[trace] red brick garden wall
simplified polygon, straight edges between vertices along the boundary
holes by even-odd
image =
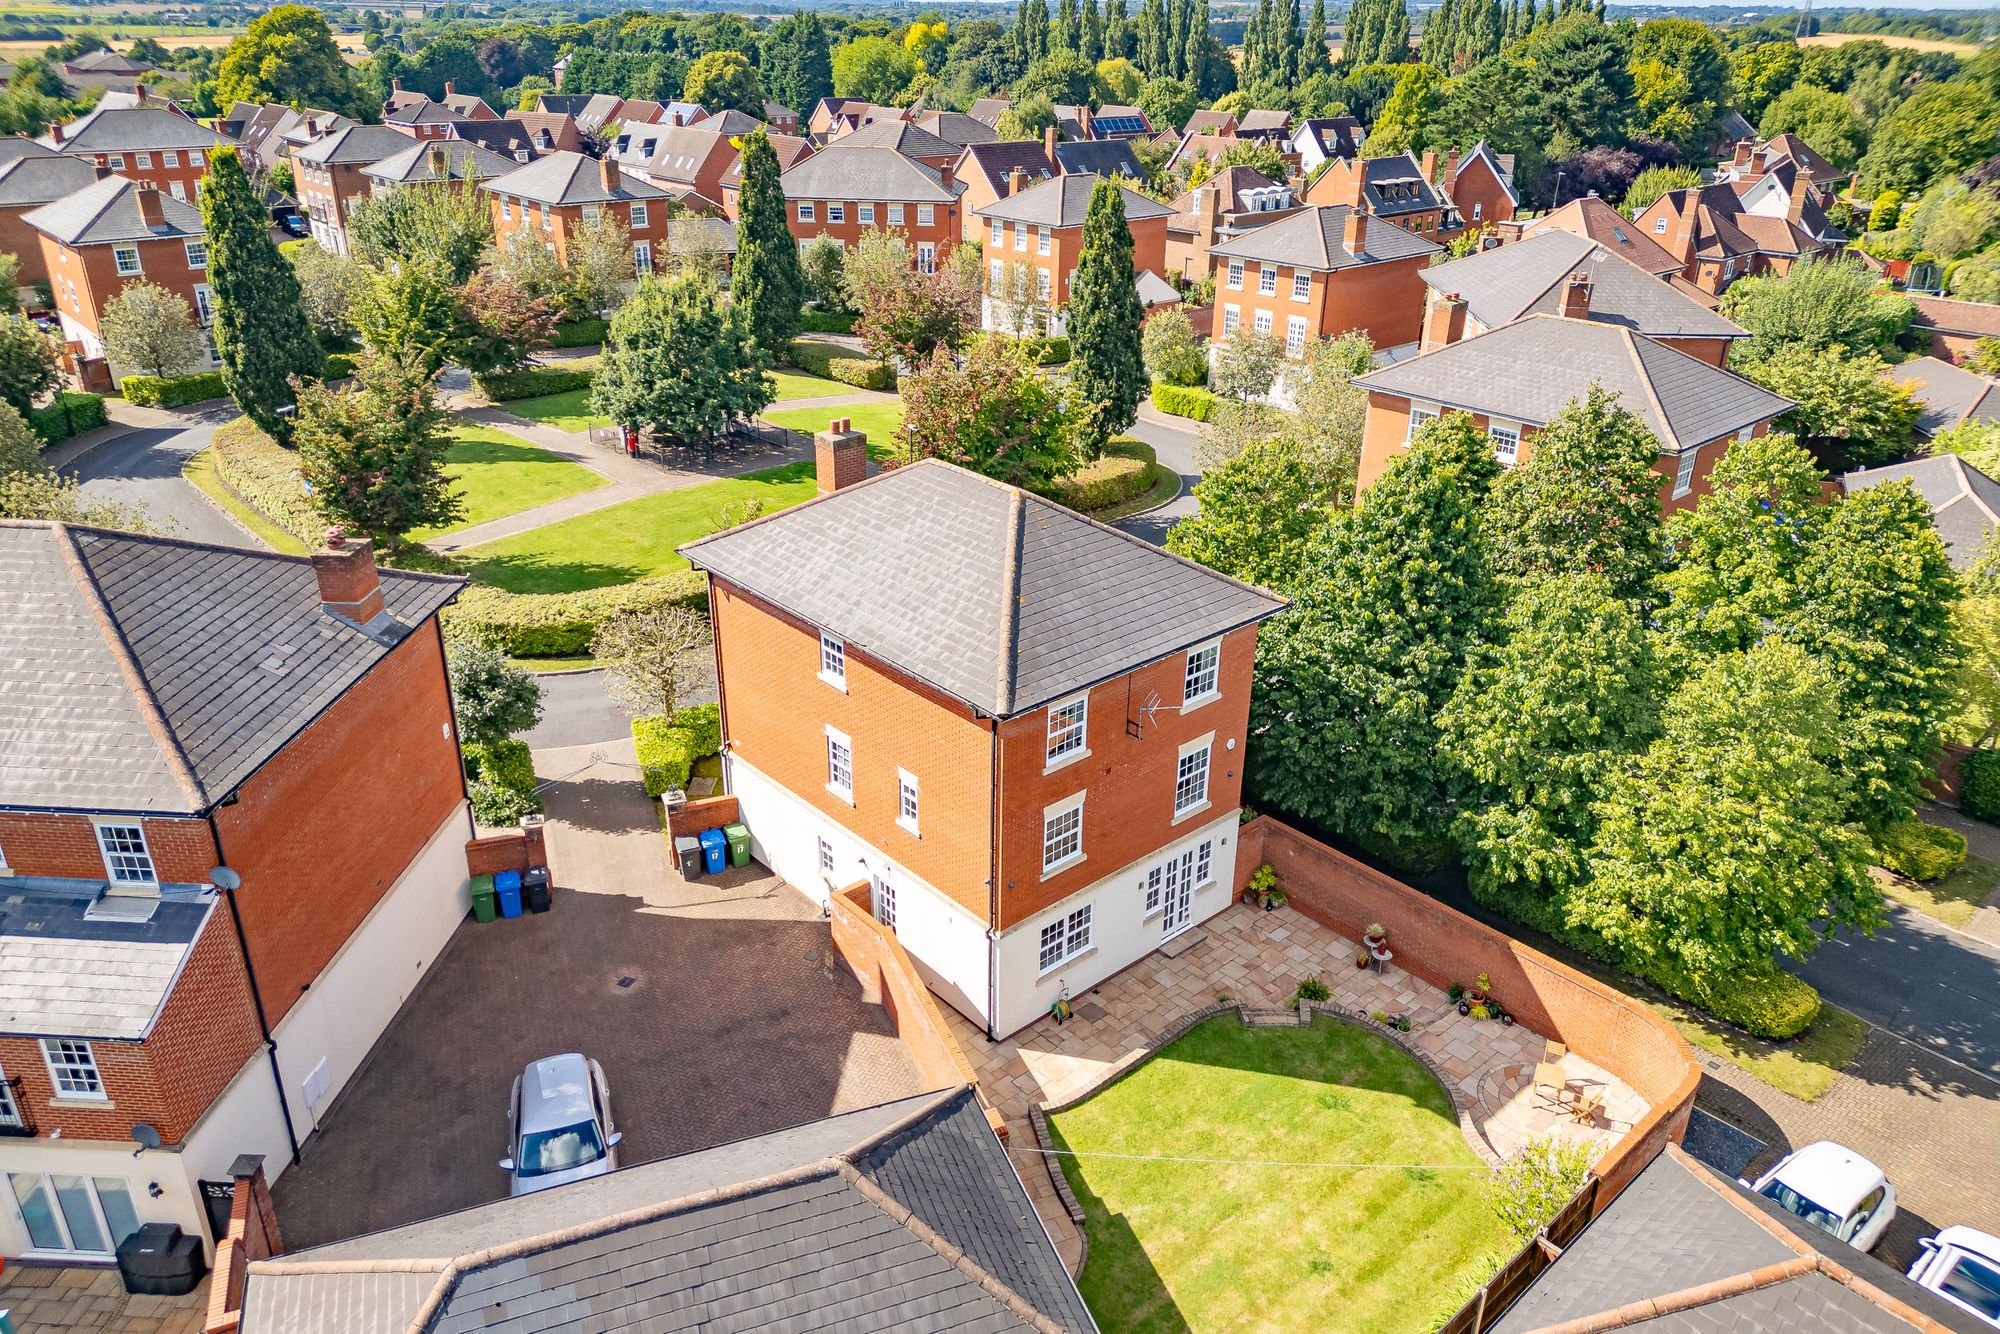
[[[1602,1181],[1597,1208],[1602,1209],[1667,1143],[1681,1140],[1701,1073],[1685,1041],[1645,1006],[1574,970],[1265,815],[1243,827],[1236,866],[1239,894],[1258,865],[1271,863],[1292,908],[1355,941],[1375,922],[1386,928],[1396,964],[1435,986],[1470,985],[1481,971],[1489,974],[1493,996],[1529,1030],[1558,1040],[1626,1082],[1651,1105],[1648,1114],[1598,1161],[1593,1170]]]

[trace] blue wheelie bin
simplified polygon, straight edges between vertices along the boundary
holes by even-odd
[[[523,909],[522,876],[518,870],[508,869],[494,875],[494,886],[500,917],[505,918],[521,917]]]
[[[727,839],[722,829],[711,829],[703,832],[700,837],[706,872],[712,875],[721,873],[725,868],[727,856]]]

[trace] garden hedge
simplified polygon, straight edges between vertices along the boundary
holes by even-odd
[[[1934,881],[1951,874],[1964,863],[1967,853],[1967,840],[1957,832],[1913,817],[1889,825],[1876,837],[1875,846],[1878,863],[1890,871],[1916,881]]]
[[[125,376],[120,382],[121,392],[127,401],[138,405],[169,408],[226,396],[227,392],[220,370],[173,377],[158,377],[138,375]]]
[[[106,424],[107,419],[103,396],[79,391],[59,390],[50,404],[30,411],[26,416],[29,426],[46,447]]]
[[[300,480],[298,456],[275,442],[246,417],[239,417],[214,429],[211,452],[217,476],[233,494],[311,549],[318,546],[327,525]]]
[[[1152,387],[1152,399],[1155,407],[1162,413],[1189,418],[1199,422],[1208,422],[1215,409],[1218,397],[1206,389],[1171,385],[1155,381]]]
[[[632,721],[635,750],[647,794],[656,798],[671,788],[685,789],[695,761],[720,752],[719,705],[711,703],[677,710],[671,717],[656,715],[642,716]]]
[[[602,345],[608,336],[609,322],[599,317],[555,325],[551,345],[557,348],[568,348]]]
[[[1136,440],[1120,439],[1113,442],[1099,459],[1085,465],[1067,477],[1057,480],[1051,490],[1051,499],[1069,508],[1084,512],[1104,509],[1130,500],[1148,490],[1153,480],[1155,455],[1152,448]]]
[[[800,330],[808,332],[852,334],[857,316],[851,313],[833,313],[814,310],[807,310],[801,313]]]
[[[787,346],[784,360],[792,367],[864,389],[890,391],[897,386],[897,374],[893,365],[858,355],[838,345],[809,340],[795,340]]]
[[[1651,969],[1651,979],[1674,995],[1693,1004],[1715,1018],[1734,1025],[1754,1035],[1777,1040],[1792,1038],[1807,1029],[1818,1016],[1822,1000],[1815,989],[1795,976],[1775,969],[1763,974],[1745,972],[1733,973],[1713,979],[1696,979],[1663,962]]]
[[[359,360],[359,354],[350,352],[338,352],[327,355],[323,363],[322,380],[333,381],[346,378],[352,375]]]
[[[491,401],[500,402],[570,391],[589,387],[602,362],[600,356],[585,356],[517,370],[473,377],[476,387]]]
[[[1991,823],[2000,823],[2000,750],[1982,749],[1967,755],[1961,764],[1960,810],[1967,816]]]
[[[677,605],[707,614],[706,577],[694,570],[684,570],[626,584],[564,593],[519,594],[476,583],[466,589],[444,615],[450,624],[482,634],[516,657],[550,657],[585,654],[598,628],[610,617],[629,611]]]
[[[489,827],[503,827],[517,823],[522,816],[540,812],[542,805],[533,768],[532,754],[527,744],[517,739],[509,738],[491,746],[467,745],[463,750],[468,776],[468,790],[476,823]]]

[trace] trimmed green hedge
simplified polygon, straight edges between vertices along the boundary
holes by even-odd
[[[327,525],[300,480],[298,455],[277,444],[245,416],[216,427],[211,451],[217,476],[232,493],[309,548],[318,547]]]
[[[1072,353],[1071,343],[1067,336],[1057,335],[1029,340],[1034,346],[1037,361],[1042,365],[1052,365],[1065,364],[1071,359]]]
[[[127,401],[138,405],[169,408],[226,396],[227,392],[220,370],[175,377],[127,376],[120,381],[121,392]]]
[[[602,345],[606,340],[609,329],[608,321],[600,318],[591,318],[556,325],[551,342],[552,347],[567,348]]]
[[[1765,974],[1736,973],[1711,980],[1696,980],[1669,963],[1655,964],[1649,978],[1675,996],[1688,1001],[1715,1018],[1734,1025],[1760,1037],[1778,1040],[1792,1038],[1807,1029],[1818,1016],[1822,1000],[1815,989],[1795,976],[1775,969]]]
[[[854,313],[831,313],[814,310],[806,310],[801,313],[800,330],[808,332],[852,334],[857,317]]]
[[[1109,446],[1103,456],[1054,483],[1050,498],[1067,507],[1086,513],[1123,503],[1145,492],[1152,485],[1155,454],[1151,447],[1135,440],[1118,439]]]
[[[463,750],[468,776],[468,791],[476,823],[489,827],[503,827],[517,823],[523,816],[540,812],[542,805],[533,768],[532,754],[527,744],[517,739],[509,738],[489,747],[468,744]]]
[[[719,705],[712,703],[677,710],[671,717],[655,715],[638,717],[632,723],[635,749],[647,795],[657,798],[671,788],[685,789],[694,762],[720,751]]]
[[[359,353],[341,352],[327,355],[323,363],[322,380],[331,381],[347,378],[352,375],[359,360]]]
[[[608,618],[625,612],[677,605],[707,614],[706,577],[694,570],[683,570],[627,584],[564,593],[518,594],[475,582],[445,612],[446,621],[486,636],[514,657],[568,656],[587,653],[596,631]]]
[[[2000,750],[1982,749],[1967,755],[1961,764],[1960,810],[1967,816],[1991,823],[2000,823]]]
[[[897,386],[897,373],[891,364],[860,356],[838,345],[808,340],[794,340],[786,349],[785,361],[792,367],[864,389],[890,391]]]
[[[1152,387],[1152,399],[1155,407],[1163,413],[1184,417],[1200,422],[1208,422],[1215,409],[1218,398],[1206,389],[1171,385],[1155,381]]]
[[[586,356],[514,371],[473,377],[476,388],[491,401],[499,402],[558,393],[589,387],[602,362],[599,356]]]
[[[59,390],[49,405],[31,411],[26,415],[29,426],[46,447],[104,425],[107,419],[103,396],[79,391]]]
[[[1939,880],[1957,870],[1964,863],[1967,853],[1967,840],[1957,832],[1913,818],[1896,822],[1886,827],[1875,839],[1876,854],[1879,864],[1895,873],[1917,881]]]

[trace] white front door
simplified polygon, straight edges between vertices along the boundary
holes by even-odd
[[[103,1259],[115,1253],[118,1244],[140,1226],[127,1180],[70,1174],[11,1173],[9,1179],[15,1204],[34,1254]]]
[[[917,249],[917,266],[920,272],[928,274],[935,272],[936,246],[931,242],[919,242]]]
[[[1187,928],[1190,923],[1194,854],[1192,850],[1177,857],[1169,858],[1165,864],[1165,877],[1163,907],[1163,938],[1171,938]]]

